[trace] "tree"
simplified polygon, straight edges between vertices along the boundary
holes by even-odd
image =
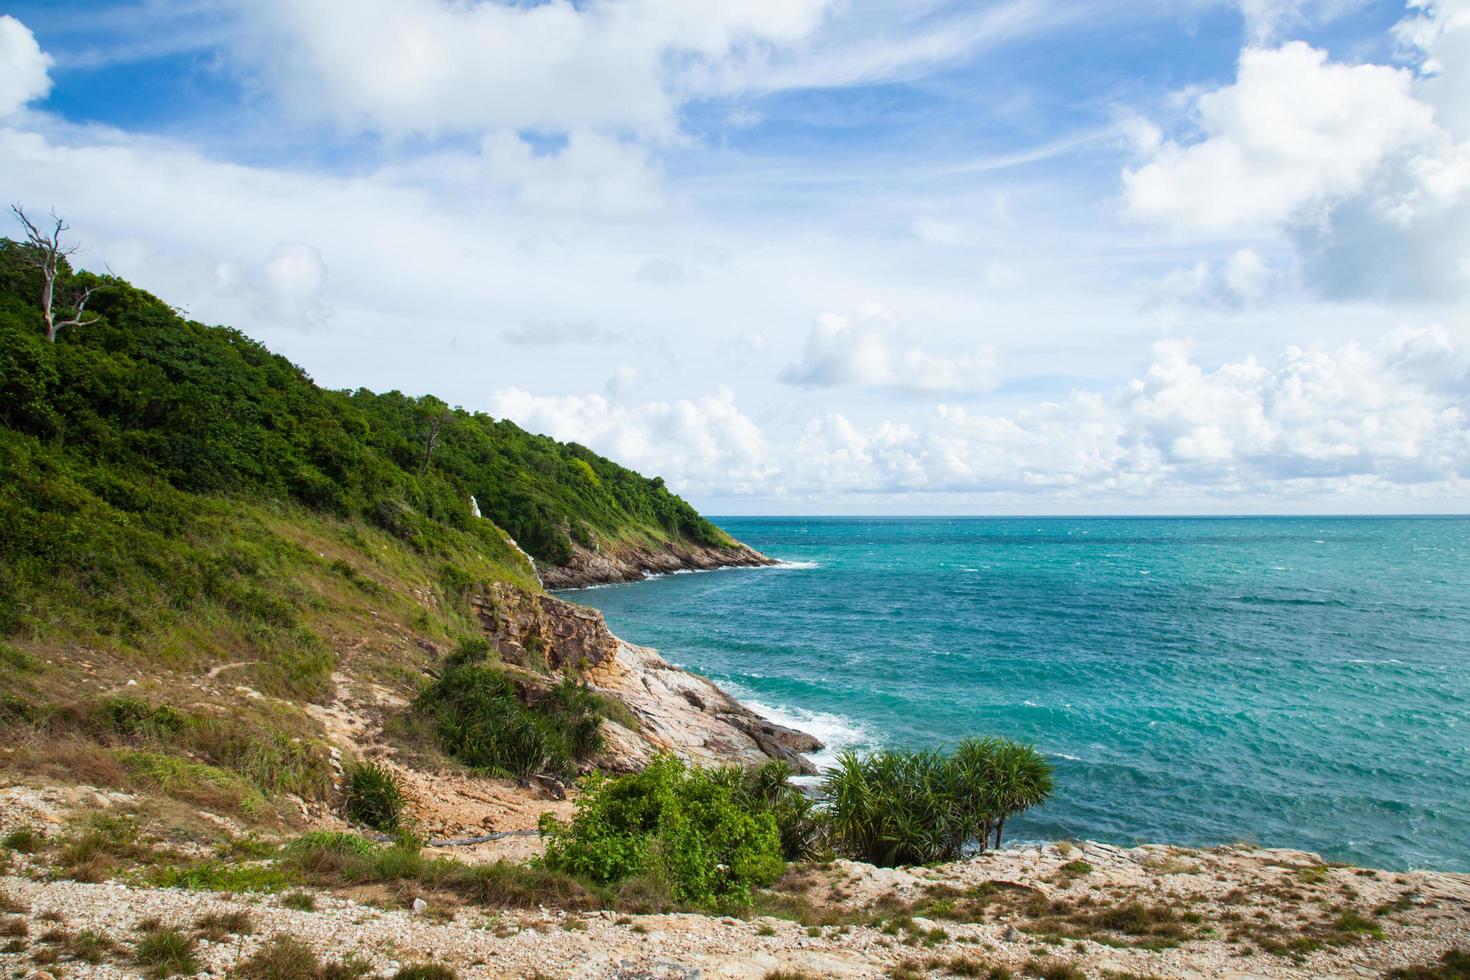
[[[47,340],[54,343],[57,334],[61,328],[83,326],[98,320],[96,313],[88,317],[85,312],[86,305],[98,287],[78,284],[73,288],[65,288],[63,295],[58,296],[58,279],[64,270],[63,262],[78,251],[78,246],[63,246],[61,238],[69,228],[54,210],[50,213],[55,225],[49,233],[41,230],[17,203],[10,208],[25,230],[29,261],[40,270],[42,277],[41,305]],[[71,318],[57,321],[57,310],[71,310]]]
[[[432,463],[433,454],[438,447],[444,427],[455,419],[454,413],[444,402],[432,396],[424,396],[415,408],[418,421],[419,437],[423,445],[423,450],[420,473],[427,474]]]

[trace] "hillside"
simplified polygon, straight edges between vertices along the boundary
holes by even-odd
[[[497,799],[525,795],[506,779],[564,781],[587,767],[632,768],[661,748],[717,762],[790,756],[809,741],[767,725],[708,684],[621,644],[594,614],[544,594],[542,583],[639,576],[645,568],[763,562],[663,486],[589,451],[426,397],[324,390],[297,367],[234,330],[188,321],[162,301],[117,279],[73,278],[105,284],[89,306],[100,318],[47,342],[40,328],[39,279],[20,246],[5,240],[0,248],[0,733],[8,736],[0,770],[29,779],[118,789],[196,807],[240,831],[336,818],[343,768],[357,758],[378,758],[426,788],[433,773],[463,774]],[[669,705],[650,697],[649,672],[668,679]],[[486,710],[498,719],[492,731],[475,727]]]

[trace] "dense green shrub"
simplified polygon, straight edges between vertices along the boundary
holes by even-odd
[[[386,833],[399,831],[405,802],[397,777],[388,769],[371,761],[362,761],[350,766],[344,778],[346,796],[345,809],[348,820]]]
[[[596,696],[567,680],[532,705],[523,703],[516,686],[505,673],[492,667],[469,664],[449,667],[415,701],[415,712],[430,723],[446,753],[466,766],[523,780],[540,773],[568,777],[575,773],[577,762],[602,748],[600,702]]]
[[[825,792],[835,847],[850,856],[883,866],[929,863],[957,858],[966,844],[974,842],[983,847],[1000,844],[1006,818],[1047,800],[1052,790],[1052,767],[1036,749],[1003,739],[985,738],[964,740],[951,755],[932,751],[883,751],[865,757],[846,752],[825,778]]]
[[[578,800],[576,813],[569,825],[544,816],[543,831],[549,835],[546,865],[608,887],[646,876],[665,884],[676,903],[707,908],[738,907],[749,903],[751,887],[772,883],[784,868],[780,834],[775,820],[767,810],[743,805],[720,772],[690,766],[670,756],[661,756],[640,773],[594,781]]]
[[[818,857],[826,846],[829,822],[826,812],[819,802],[790,782],[791,770],[783,760],[773,759],[758,767],[728,767],[715,771],[715,777],[729,786],[737,803],[753,811],[763,811],[770,814],[777,826],[785,859],[789,861],[800,861]]]

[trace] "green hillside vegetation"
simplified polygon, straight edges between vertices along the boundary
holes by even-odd
[[[282,794],[325,800],[331,789],[324,740],[303,707],[330,694],[334,678],[379,685],[428,712],[423,696],[436,655],[480,634],[465,599],[480,584],[499,581],[538,592],[535,570],[515,542],[543,563],[564,563],[575,540],[588,544],[734,544],[664,486],[590,452],[427,397],[323,390],[296,366],[234,330],[190,321],[161,300],[120,280],[62,269],[62,283],[100,286],[87,304],[87,321],[46,340],[40,304],[41,280],[27,246],[0,239],[0,732],[15,747],[0,764],[38,776],[157,791],[178,800],[213,801],[251,819],[291,818]],[[433,724],[406,722],[396,728],[433,762],[522,777],[540,768],[566,773],[598,746],[596,701],[514,671],[491,652],[476,678],[491,691],[535,694],[516,716],[537,759],[433,740]]]

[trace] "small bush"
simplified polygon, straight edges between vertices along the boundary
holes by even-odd
[[[394,833],[400,828],[405,802],[398,779],[390,770],[369,760],[351,766],[346,775],[346,814],[349,821],[387,833]]]
[[[391,980],[458,980],[458,974],[453,970],[445,966],[434,964],[417,964],[404,967],[392,975]]]
[[[1446,951],[1438,962],[1396,969],[1387,974],[1390,980],[1470,980],[1470,953],[1463,949],[1455,948]]]
[[[575,773],[575,763],[601,749],[601,718],[596,697],[568,681],[560,685],[533,707],[523,704],[514,684],[503,672],[487,666],[465,665],[450,667],[420,695],[415,704],[415,713],[429,721],[446,753],[470,767],[523,780],[541,772],[566,777]]]
[[[40,850],[45,844],[46,839],[43,833],[29,827],[21,827],[7,833],[0,841],[0,845],[18,853],[33,854]]]
[[[64,945],[67,953],[75,959],[94,964],[104,961],[116,948],[116,943],[105,935],[92,930],[83,930],[68,937]]]
[[[138,941],[135,951],[135,958],[149,976],[160,978],[195,974],[201,969],[197,954],[197,944],[194,939],[172,928],[164,928],[148,932]]]
[[[829,823],[825,814],[816,801],[790,782],[791,772],[785,761],[774,759],[756,768],[730,767],[717,771],[716,777],[730,786],[737,802],[751,810],[768,812],[776,822],[785,859],[789,861],[802,861],[818,857],[825,848]]]
[[[227,911],[205,913],[195,920],[195,929],[201,936],[214,942],[221,942],[229,937],[250,934],[254,928],[253,918],[248,911],[241,909],[232,909]]]
[[[318,980],[321,968],[320,960],[314,950],[303,942],[287,935],[281,934],[275,936],[235,968],[234,976],[247,980]]]
[[[577,802],[577,813],[569,825],[543,817],[543,830],[550,835],[545,861],[547,865],[608,887],[645,874],[667,881],[674,901],[706,908],[749,905],[751,886],[771,884],[784,868],[779,831],[770,813],[741,806],[718,772],[689,766],[670,756],[660,756],[642,772],[592,783]]]
[[[284,895],[280,900],[282,907],[300,911],[315,911],[317,904],[316,897],[311,893],[303,891],[296,891]]]
[[[534,908],[540,906],[565,909],[591,909],[598,905],[596,896],[575,879],[564,873],[502,861],[487,864],[466,866],[453,882],[454,889],[469,900],[491,907]]]

